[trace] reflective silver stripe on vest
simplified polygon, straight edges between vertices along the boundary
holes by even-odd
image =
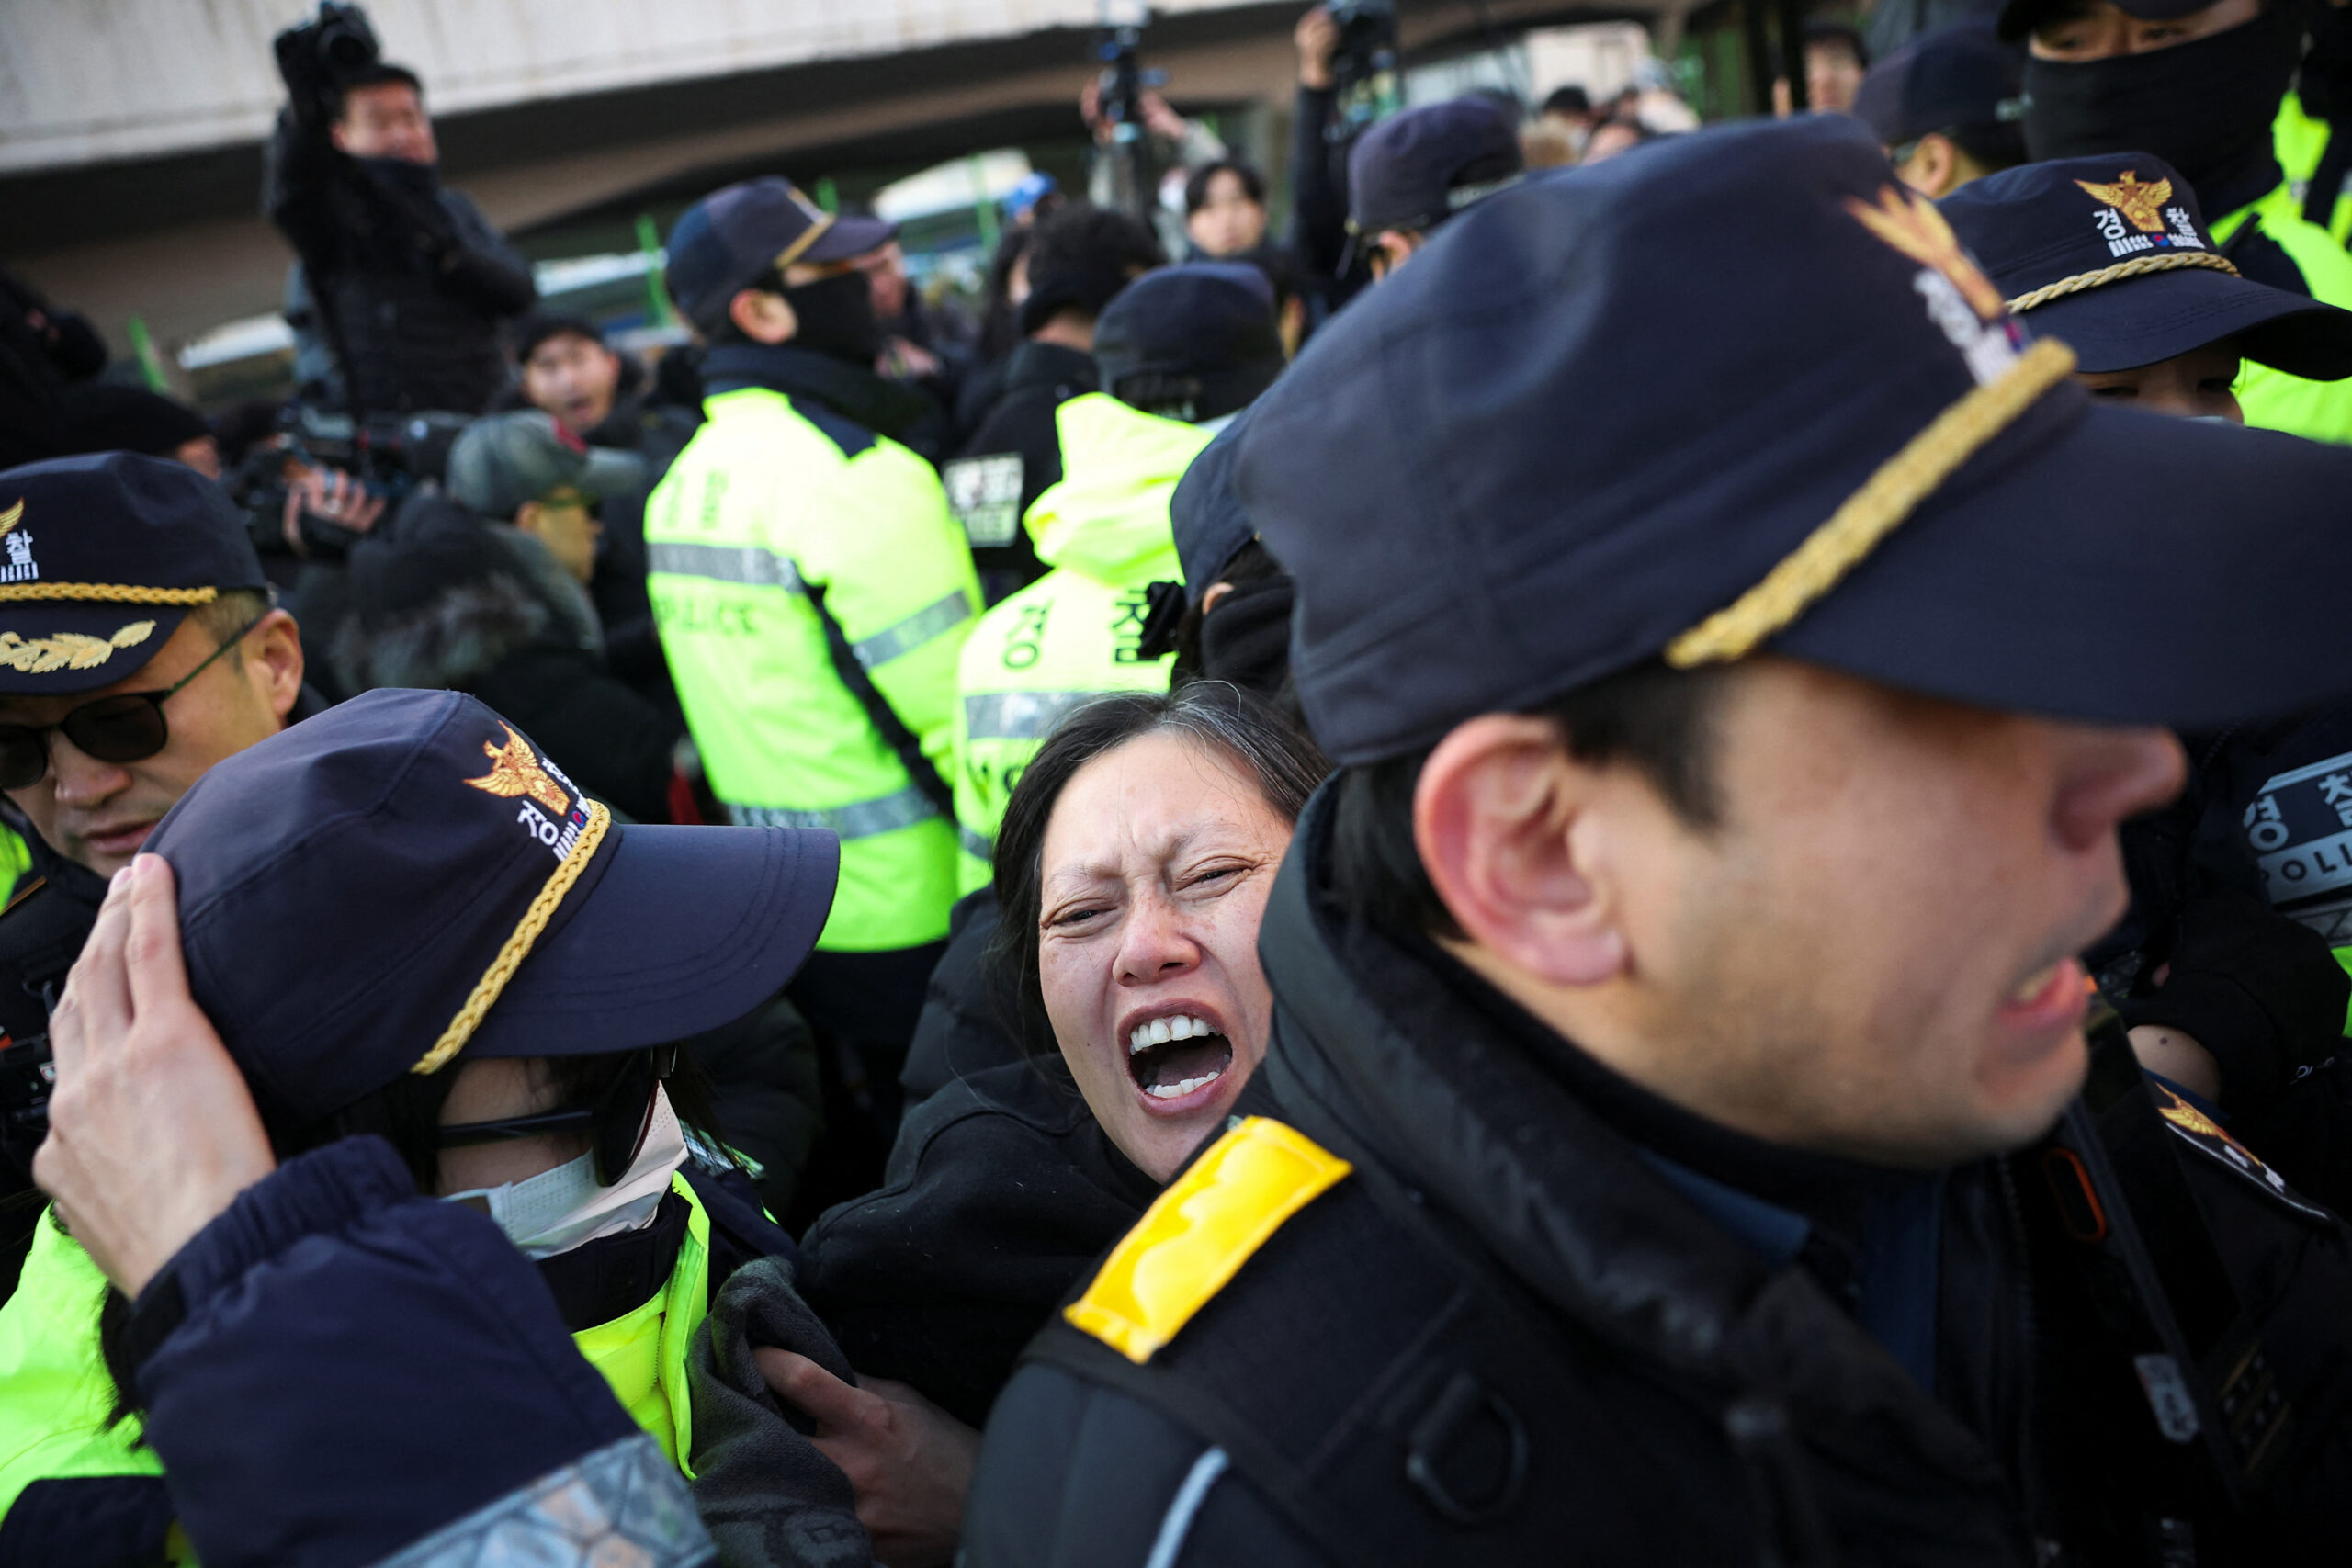
[[[967,824],[959,822],[957,826],[959,844],[966,852],[984,862],[992,862],[994,848],[993,840],[980,834]]]
[[[730,819],[735,825],[831,829],[843,841],[876,835],[914,825],[939,815],[936,808],[921,790],[911,784],[890,795],[832,808],[808,810],[725,804]]]
[[[967,594],[959,589],[935,603],[893,625],[852,645],[852,652],[860,664],[869,670],[908,652],[971,618],[972,609]]]
[[[1095,691],[1057,692],[1013,692],[978,694],[963,699],[967,739],[1041,739],[1069,714],[1093,699],[1110,694]]]
[[[784,555],[755,547],[718,546],[665,541],[648,544],[649,570],[801,592],[804,586],[795,562]]]

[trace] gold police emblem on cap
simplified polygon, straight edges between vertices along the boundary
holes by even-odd
[[[1984,321],[1994,321],[2004,315],[2004,299],[1964,252],[1951,226],[1931,201],[1883,186],[1875,205],[1849,197],[1845,208],[1872,233],[1899,253],[1931,268],[1951,282],[1970,307]]]
[[[89,670],[104,664],[117,650],[143,644],[153,633],[157,623],[149,619],[127,624],[107,637],[65,631],[29,640],[12,631],[0,633],[0,665],[33,675],[62,670]]]
[[[481,777],[461,781],[490,795],[503,797],[526,796],[560,816],[571,809],[571,796],[541,765],[527,741],[509,724],[501,723],[508,740],[503,747],[491,741],[482,742],[482,749],[492,763],[492,772]]]
[[[2138,181],[2135,170],[2125,170],[2114,184],[2102,184],[2076,179],[2074,183],[2097,200],[2120,211],[2134,227],[2145,233],[2162,233],[2166,226],[2161,209],[2173,197],[2174,187],[2170,180],[2159,180],[2152,184]]]
[[[20,498],[15,504],[0,513],[0,535],[5,535],[16,527],[22,519],[25,510],[25,502]]]

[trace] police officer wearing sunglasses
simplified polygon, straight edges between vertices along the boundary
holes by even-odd
[[[278,608],[236,510],[218,485],[179,464],[125,452],[62,458],[0,472],[0,788],[25,833],[33,865],[0,921],[0,1025],[16,1043],[46,1033],[48,1011],[96,917],[107,877],[127,865],[162,818],[208,769],[325,705],[303,685],[304,661],[294,617]],[[10,1219],[0,1245],[0,1271],[12,1279],[23,1244],[21,1222]],[[11,1122],[0,1136],[21,1160],[40,1135]],[[19,1077],[0,1061],[0,1083]]]

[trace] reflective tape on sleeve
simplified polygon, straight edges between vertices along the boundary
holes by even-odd
[[[795,562],[786,555],[754,547],[718,546],[665,541],[647,545],[649,571],[761,587],[777,588],[795,592],[803,592],[803,582]]]
[[[972,607],[967,593],[960,588],[933,604],[852,645],[852,652],[861,665],[869,670],[899,657],[928,642],[972,618]]]
[[[1037,739],[1051,732],[1069,713],[1106,693],[1091,691],[1018,691],[974,694],[964,698],[967,737],[970,739]]]
[[[836,807],[803,809],[725,804],[731,822],[739,826],[781,827],[800,829],[830,829],[844,842],[910,827],[938,815],[937,809],[920,789],[910,785],[892,794]]]
[[[994,840],[982,835],[967,824],[959,822],[957,828],[959,845],[965,852],[981,861],[993,863]]]

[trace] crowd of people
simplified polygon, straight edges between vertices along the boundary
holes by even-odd
[[[1602,102],[1566,87],[1531,114],[1476,93],[1340,133],[1340,13],[1303,17],[1285,229],[1262,173],[1148,90],[1139,132],[1088,92],[1098,177],[1082,201],[1037,178],[1014,195],[977,324],[913,288],[893,224],[769,175],[707,194],[668,232],[662,281],[693,341],[648,366],[536,299],[528,266],[438,171],[424,85],[343,6],[286,33],[265,203],[295,252],[296,403],[219,420],[107,379],[97,334],[12,278],[0,307],[0,1563],[945,1565],[2334,1563],[2352,1542],[2352,654],[2328,583],[2352,576],[2352,22],[2306,0],[2009,0],[1992,13],[1803,35],[1804,112],[1700,130],[1657,73]]]

